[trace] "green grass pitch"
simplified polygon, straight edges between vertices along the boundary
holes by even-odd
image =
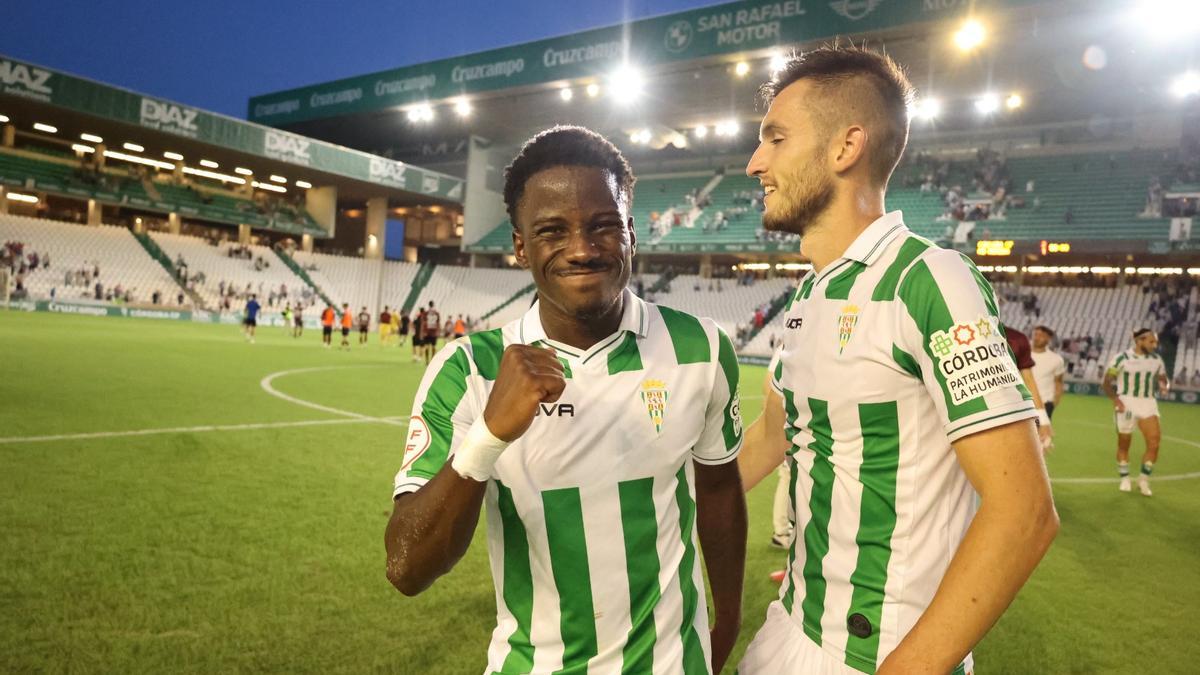
[[[0,672],[324,672],[481,673],[495,603],[482,540],[477,540],[459,566],[418,599],[404,598],[385,581],[382,533],[390,508],[390,482],[400,460],[403,427],[422,368],[409,363],[408,350],[371,346],[348,353],[321,349],[315,331],[297,341],[264,327],[256,345],[245,344],[236,327],[141,320],[0,312]],[[1114,481],[1054,485],[1063,527],[1054,548],[1006,615],[976,650],[978,673],[1195,673],[1200,643],[1192,634],[1200,608],[1200,407],[1163,404],[1164,440],[1152,498],[1118,493]],[[1055,478],[1114,478],[1113,437],[1106,400],[1068,396],[1056,417],[1058,441],[1048,467]],[[778,590],[767,574],[783,564],[784,553],[768,547],[773,477],[749,495],[751,523],[742,638],[731,662],[735,663]],[[757,416],[763,369],[746,366],[742,389],[747,420]],[[354,417],[303,405],[302,401],[359,415]],[[282,397],[262,388],[264,377],[283,372],[269,383]]]

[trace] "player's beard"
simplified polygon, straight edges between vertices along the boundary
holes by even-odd
[[[814,152],[807,163],[789,176],[790,180],[785,184],[776,183],[776,190],[771,197],[774,208],[764,212],[762,221],[765,229],[773,231],[780,231],[803,235],[808,226],[824,212],[833,199],[834,189],[832,178],[822,169],[819,152]]]

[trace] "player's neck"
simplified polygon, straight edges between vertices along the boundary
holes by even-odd
[[[625,298],[623,292],[614,304],[598,316],[585,319],[567,313],[552,303],[539,300],[539,317],[547,337],[551,340],[583,350],[589,349],[601,340],[613,334],[619,326],[623,315]]]
[[[872,190],[864,188],[844,191],[836,195],[830,205],[806,228],[801,243],[801,254],[811,260],[815,273],[819,273],[835,260],[839,259],[854,242],[871,224],[884,215],[884,193],[880,190]]]
[[[1041,347],[1034,346],[1032,349],[1033,352],[1038,353],[1043,353],[1047,351],[1047,350],[1045,346]]]

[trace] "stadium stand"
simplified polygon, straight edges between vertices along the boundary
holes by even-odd
[[[393,309],[401,305],[411,286],[419,265],[412,263],[393,261],[374,261],[352,256],[340,256],[313,252],[295,251],[290,255],[305,269],[315,284],[337,304],[348,303],[356,310],[366,305],[373,317],[377,317],[384,304]],[[382,298],[377,305],[377,296]],[[383,277],[381,286],[380,273]]]
[[[0,242],[21,243],[27,268],[31,253],[38,256],[38,270],[28,269],[21,277],[26,290],[33,299],[63,299],[118,300],[150,305],[156,291],[160,293],[161,304],[175,305],[181,289],[157,261],[149,257],[128,229],[109,225],[85,226],[50,220],[7,214],[0,216]],[[17,273],[10,277],[10,286],[15,287]],[[15,264],[14,272],[20,273],[21,265]],[[111,298],[110,294],[115,295],[119,288],[120,298]]]
[[[657,303],[701,317],[713,318],[731,338],[737,335],[739,325],[748,323],[752,320],[755,309],[762,307],[794,284],[794,280],[786,277],[755,281],[752,285],[741,285],[734,279],[704,279],[696,275],[684,274],[671,279],[670,290],[658,292],[654,299]]]
[[[315,298],[314,292],[266,247],[254,245],[240,245],[224,241],[216,245],[195,237],[153,231],[151,237],[179,268],[186,266],[189,284],[204,301],[207,310],[240,309],[237,305],[250,293],[256,294],[264,308],[274,307],[275,299],[284,302],[300,300],[306,305],[311,305]],[[249,252],[249,257],[238,256],[238,252]]]
[[[426,307],[431,300],[442,314],[443,321],[459,314],[477,320],[492,309],[507,301],[519,291],[531,283],[529,272],[523,270],[438,266],[433,271],[432,276],[418,297],[416,307]],[[497,327],[519,315],[528,305],[518,301],[510,303],[503,311],[485,321],[486,325]]]

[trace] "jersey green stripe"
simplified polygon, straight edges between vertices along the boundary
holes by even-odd
[[[657,553],[657,519],[653,496],[653,477],[624,481],[618,484],[630,601],[630,616],[631,626],[623,652],[622,673],[633,675],[653,672],[653,655],[656,638],[654,610],[661,597],[659,583],[660,562]]]
[[[856,538],[858,557],[855,569],[849,580],[853,588],[847,619],[854,613],[863,614],[873,629],[867,637],[861,638],[851,634],[846,645],[846,663],[861,670],[865,667],[873,671],[877,661],[884,594],[887,578],[887,567],[892,553],[891,540],[896,524],[896,487],[900,448],[900,435],[897,402],[863,403],[858,406],[859,421],[863,438],[863,457],[859,472],[863,488],[860,510],[860,524]]]
[[[488,380],[495,380],[503,350],[502,329],[473,333],[469,337],[474,361],[481,376]]]
[[[627,331],[623,340],[620,345],[611,351],[608,355],[607,363],[609,375],[625,372],[639,371],[643,369],[640,353],[635,334]]]
[[[827,285],[825,291],[825,299],[848,299],[851,290],[858,276],[867,269],[867,265],[861,262],[856,261],[852,261],[847,268],[831,279]]]
[[[456,348],[454,354],[444,362],[427,391],[419,413],[430,433],[430,446],[412,465],[408,472],[431,479],[446,463],[453,434],[452,417],[466,392],[469,363],[463,350]]]
[[[785,428],[785,438],[791,443],[799,430],[796,423],[799,413],[794,401],[794,392],[785,388],[783,391],[784,395],[784,401],[787,424]],[[795,447],[793,444],[786,452],[790,455],[795,453]]]
[[[1129,379],[1129,372],[1125,371],[1123,374],[1123,384],[1122,386],[1121,395],[1129,395],[1131,389]]]
[[[718,360],[724,375],[729,397],[724,410],[722,430],[727,450],[732,450],[737,444],[741,436],[741,430],[740,423],[735,418],[734,406],[738,403],[739,369],[732,343],[722,329],[718,328]]]
[[[902,349],[893,343],[892,350],[892,356],[894,361],[905,371],[914,377],[918,379],[922,377],[919,363],[912,355]]]
[[[528,672],[532,671],[534,648],[530,640],[533,605],[533,585],[530,564],[530,555],[526,530],[515,508],[510,489],[497,480],[498,508],[502,524],[503,536],[503,600],[508,611],[515,618],[517,625],[508,639],[510,650],[503,663],[502,670],[507,673]]]
[[[683,647],[683,664],[685,673],[707,673],[709,666],[704,655],[703,648],[694,626],[694,621],[700,602],[700,592],[694,582],[693,575],[696,563],[696,552],[693,539],[693,534],[695,527],[695,504],[689,492],[685,465],[680,468],[675,477],[676,481],[675,497],[680,516],[680,534],[685,548],[679,564],[678,574],[681,587],[683,604],[680,631]]]
[[[924,261],[917,261],[899,286],[898,294],[922,335],[923,348],[933,363],[935,376],[943,392],[949,420],[954,421],[988,409],[984,397],[971,398],[959,404],[955,403],[943,374],[936,366],[939,360],[933,353],[929,343],[931,336],[939,330],[950,330],[954,323],[952,316],[933,275]]]
[[[589,659],[597,655],[598,651],[593,600],[579,488],[562,488],[542,492],[546,531],[552,574],[559,597],[560,631],[564,647],[563,669],[584,668]]]
[[[808,446],[814,453],[810,475],[812,490],[808,504],[810,519],[804,531],[804,541],[806,556],[803,572],[805,581],[805,596],[801,604],[803,615],[803,631],[818,645],[822,645],[822,633],[821,620],[824,610],[827,583],[823,573],[823,560],[829,549],[829,529],[834,472],[830,458],[832,454],[832,432],[828,411],[828,403],[824,400],[809,398],[808,402],[811,413],[809,428],[813,435],[813,441]]]
[[[789,549],[787,561],[785,585],[781,594],[781,603],[790,617],[794,603],[795,586],[794,577],[794,568],[798,536],[793,536]],[[796,506],[797,501],[796,494],[796,488],[798,476],[798,464],[794,461],[789,461],[789,499],[792,515],[798,512]],[[794,529],[796,523],[792,522]]]
[[[815,285],[816,273],[810,272],[807,277],[806,277],[793,301],[797,299],[807,299],[810,297]]]
[[[895,258],[885,271],[873,291],[871,301],[890,301],[894,300],[898,283],[905,269],[922,253],[933,244],[917,237],[909,237],[901,246]]]
[[[663,306],[659,306],[660,313],[672,341],[678,364],[684,364],[706,362],[711,361],[711,352],[708,339],[703,327],[698,319],[690,315]]]
[[[572,379],[572,370],[570,364],[566,359],[562,357],[558,357],[558,359],[562,365],[564,370],[564,379]]]

